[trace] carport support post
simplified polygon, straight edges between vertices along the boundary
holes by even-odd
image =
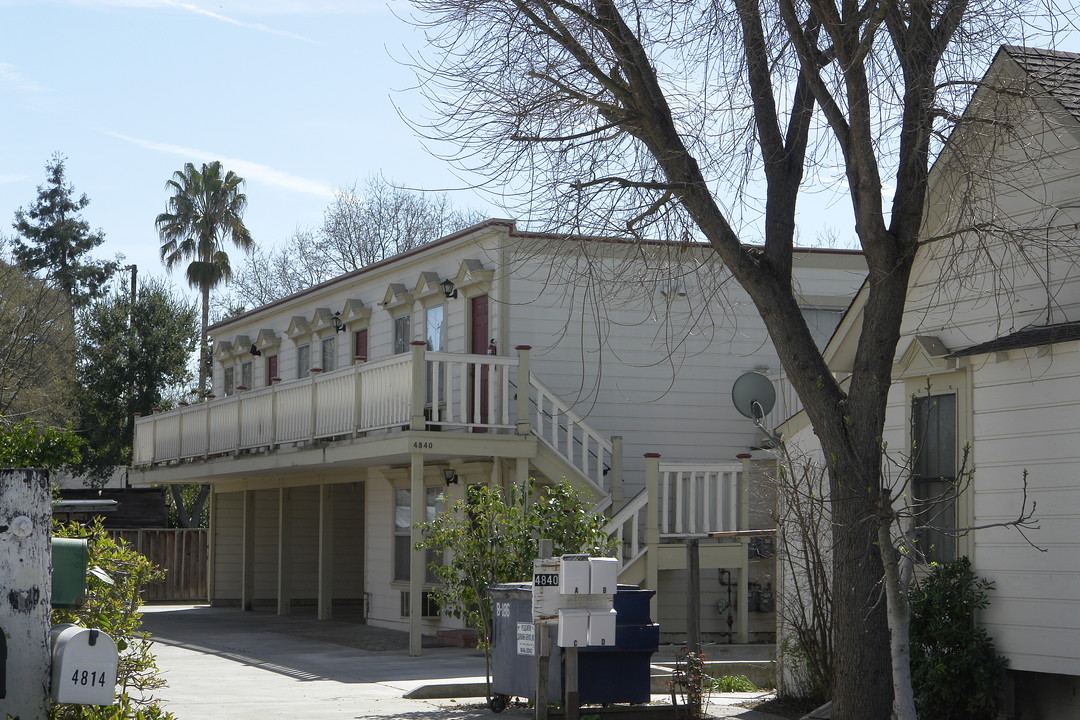
[[[409,628],[409,656],[416,657],[421,656],[422,638],[422,590],[425,573],[424,561],[425,555],[423,550],[417,549],[416,545],[422,538],[416,524],[424,520],[424,454],[413,452],[410,456],[410,518],[411,524],[410,537]]]
[[[50,632],[51,582],[50,577],[51,555],[51,509],[48,471],[36,469],[0,469],[0,522],[4,523],[0,532],[0,586],[4,594],[0,609],[0,631],[7,636],[5,674],[0,679],[6,686],[6,696],[0,704],[4,717],[16,717],[25,720],[44,720],[47,715],[47,702],[50,677]]]
[[[255,490],[243,490],[243,520],[242,553],[241,602],[241,610],[248,611],[253,610],[253,603],[255,568],[254,556],[255,532]]]
[[[333,505],[332,496],[333,486],[329,484],[320,484],[319,489],[319,544],[318,567],[318,620],[330,620],[332,615],[333,585]]]
[[[277,615],[282,616],[290,615],[291,610],[291,586],[292,520],[290,516],[291,500],[291,488],[280,487],[278,497],[278,521],[279,525],[278,542]]]

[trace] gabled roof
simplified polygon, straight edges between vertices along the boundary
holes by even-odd
[[[975,345],[952,352],[948,357],[962,357],[1003,351],[1013,349],[1036,347],[1080,339],[1080,322],[1070,322],[1026,328],[1022,330]]]
[[[1080,121],[1080,54],[1060,51],[1009,46],[1003,46],[1002,51],[1007,54],[1035,81],[1051,96],[1076,118]]]

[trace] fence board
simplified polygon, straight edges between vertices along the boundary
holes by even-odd
[[[177,601],[205,601],[208,596],[208,530],[204,528],[188,529],[159,529],[115,530],[109,531],[113,537],[122,539],[156,565],[166,569],[166,576],[163,582],[151,584],[142,590],[144,602]]]

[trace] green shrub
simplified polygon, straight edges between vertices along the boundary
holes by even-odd
[[[1006,660],[998,656],[987,632],[975,624],[975,611],[988,606],[987,591],[993,588],[991,582],[972,573],[969,559],[965,557],[944,565],[935,565],[929,576],[912,587],[910,638],[912,680],[918,717],[939,720],[991,720],[996,717],[999,701],[998,690]]]
[[[164,571],[130,548],[125,541],[112,539],[104,529],[100,518],[95,518],[87,527],[76,523],[54,525],[53,534],[58,537],[88,539],[88,568],[99,567],[112,581],[112,585],[91,573],[87,580],[87,600],[83,606],[75,610],[53,609],[51,620],[52,624],[73,623],[105,632],[116,642],[119,655],[117,679],[117,694],[114,706],[88,706],[51,703],[49,720],[175,720],[175,716],[161,709],[151,697],[153,691],[163,686],[164,682],[159,676],[148,633],[141,629],[140,591],[146,584],[164,579]]]
[[[744,675],[732,675],[728,676],[722,676],[714,679],[711,686],[711,691],[721,693],[748,692],[754,692],[760,690]]]

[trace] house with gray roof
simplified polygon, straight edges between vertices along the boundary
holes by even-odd
[[[931,171],[926,229],[910,282],[901,339],[896,355],[884,437],[895,483],[905,484],[907,502],[925,528],[918,533],[916,556],[923,565],[967,555],[976,574],[992,581],[989,604],[976,618],[1008,661],[1005,717],[1067,720],[1080,717],[1080,373],[1080,54],[1003,46]],[[826,349],[826,359],[838,377],[850,374],[865,295],[859,292]],[[796,417],[783,426],[790,445],[813,451],[815,442],[804,418]],[[1011,524],[1029,512],[1031,520],[1019,529]]]

